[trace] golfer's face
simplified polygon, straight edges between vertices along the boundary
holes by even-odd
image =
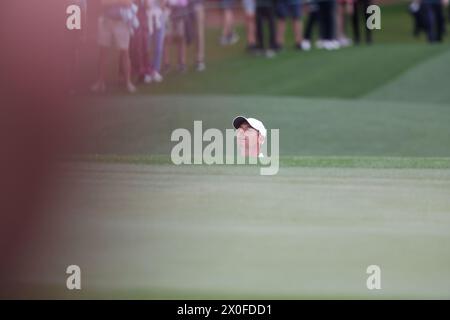
[[[247,123],[242,123],[237,130],[237,138],[238,144],[242,153],[247,156],[258,152],[258,140],[259,134],[257,130],[253,128]]]

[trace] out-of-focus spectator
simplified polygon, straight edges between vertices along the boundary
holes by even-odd
[[[169,32],[166,38],[164,58],[165,68],[166,73],[170,70],[171,61],[171,49],[174,44],[177,50],[178,67],[178,71],[182,73],[187,72],[186,61],[186,47],[190,37],[189,32],[189,15],[188,0],[168,0],[168,4],[170,9],[169,14],[170,17]]]
[[[306,46],[302,48],[302,42],[303,38],[302,33],[302,22],[301,18],[302,14],[302,5],[301,0],[278,0],[276,4],[276,9],[278,21],[277,26],[277,44],[279,49],[283,47],[285,40],[286,18],[291,17],[292,21],[292,26],[294,34],[295,48],[299,50],[307,50],[311,47]]]
[[[353,0],[353,14],[352,18],[353,34],[353,39],[355,44],[359,44],[361,40],[360,37],[360,23],[362,22],[363,29],[365,30],[365,40],[367,44],[372,44],[372,31],[366,27],[366,22],[370,15],[367,13],[367,8],[372,4],[370,0]]]
[[[340,47],[346,47],[351,45],[352,43],[351,39],[347,37],[345,31],[347,23],[347,17],[353,15],[353,0],[337,0],[336,21],[336,38],[339,43]]]
[[[276,38],[275,19],[275,0],[256,0],[256,28],[257,46],[258,50],[265,52],[265,55],[269,58],[273,57],[277,48]],[[265,23],[267,23],[269,31],[269,45],[267,51],[264,43],[264,33]]]
[[[195,67],[196,71],[200,72],[204,71],[206,67],[205,62],[205,13],[204,0],[191,0],[189,3],[189,10],[191,14],[192,18],[191,20],[193,25],[194,32],[195,54]]]
[[[134,0],[134,1],[138,8],[137,15],[139,22],[139,26],[132,36],[130,43],[130,58],[133,71],[137,74],[139,82],[145,81],[147,83],[151,72],[149,58],[149,23],[147,13],[149,1],[147,0]],[[122,71],[124,69],[119,69]]]
[[[166,22],[166,16],[164,13],[164,9],[168,0],[147,0],[148,2],[147,14],[149,30],[149,37],[150,39],[149,44],[151,56],[150,60],[151,74],[146,77],[145,82],[160,82],[164,79],[161,74],[161,67],[164,50],[164,45]]]
[[[336,0],[319,0],[318,3],[319,9],[320,31],[320,39],[316,43],[317,48],[322,49],[333,50],[339,48],[339,44],[336,39],[336,19]]]
[[[421,7],[420,0],[415,0],[410,3],[409,7],[409,11],[411,14],[413,18],[413,33],[414,37],[418,37],[422,31],[426,32],[426,27],[423,20]]]
[[[318,0],[307,0],[305,4],[305,6],[308,12],[308,17],[306,21],[306,24],[304,32],[304,39],[302,43],[302,46],[306,49],[304,50],[309,50],[311,47],[312,35],[313,27],[318,24],[319,20],[319,7],[317,1]]]
[[[100,49],[98,67],[98,75],[97,80],[91,88],[93,92],[104,92],[106,88],[105,78],[107,69],[107,60],[108,52],[113,44],[119,49],[120,65],[124,78],[127,91],[131,93],[135,92],[136,88],[131,81],[131,70],[129,53],[130,39],[133,29],[138,27],[138,20],[136,15],[137,9],[133,7],[132,0],[102,0],[102,12],[98,21],[98,42]]]
[[[449,2],[450,2],[449,0],[445,0],[443,1],[444,5],[448,7],[448,19],[450,23],[450,7]]]
[[[163,62],[162,73],[169,73],[171,68],[171,48],[174,42],[174,32],[173,23],[171,15],[172,11],[171,6],[171,0],[167,0],[166,4],[163,8],[163,12],[165,25],[165,34],[164,41],[163,58]]]
[[[226,45],[230,45],[234,44],[239,41],[239,35],[235,32],[234,27],[234,23],[233,8],[234,0],[220,0],[223,11],[223,23],[222,34],[220,40],[220,44],[225,46]]]
[[[247,50],[250,51],[254,51],[256,48],[256,23],[255,19],[256,5],[256,0],[242,0],[243,7],[244,9],[246,29],[247,41]]]
[[[443,0],[421,0],[421,8],[423,17],[423,21],[427,32],[427,38],[430,43],[437,42],[442,42],[445,29],[445,22],[443,10]]]

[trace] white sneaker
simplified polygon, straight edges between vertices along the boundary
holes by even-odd
[[[240,38],[239,39],[239,35],[235,32],[233,31],[230,35],[226,36],[221,36],[220,40],[220,44],[223,46],[232,45],[238,42]]]
[[[332,40],[330,41],[331,43],[332,50],[340,49],[341,45],[340,47],[340,44],[338,40]]]
[[[307,51],[309,51],[311,48],[311,42],[308,40],[303,40],[301,43],[302,50]]]
[[[265,54],[266,58],[270,58],[268,59],[275,57],[276,54],[274,50],[270,49],[266,50]]]
[[[238,42],[240,38],[239,39],[239,35],[235,32],[233,32],[229,38],[229,44],[232,45]]]
[[[321,49],[325,48],[325,42],[327,41],[321,40],[317,40],[315,44],[315,45],[317,49]]]
[[[147,84],[151,83],[154,79],[152,79],[152,76],[147,74],[144,76],[144,83]]]
[[[338,39],[340,47],[347,47],[352,45],[352,40],[348,38],[344,38],[346,37]]]
[[[128,84],[127,82],[126,89],[129,93],[134,93],[138,90],[137,89],[130,81]]]
[[[104,93],[106,91],[106,87],[105,83],[101,81],[98,81],[92,85],[90,89],[91,89],[92,92],[97,93]]]
[[[163,77],[162,76],[159,72],[155,71],[153,71],[152,76],[153,81],[157,82],[161,82],[163,81]]]
[[[206,68],[206,66],[204,62],[198,62],[196,66],[196,70],[197,72],[201,72],[205,70]]]
[[[327,40],[323,42],[323,45],[326,50],[334,50],[339,49],[339,43],[335,40]]]

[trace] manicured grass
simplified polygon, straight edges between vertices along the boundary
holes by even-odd
[[[48,207],[59,218],[52,227],[59,232],[42,245],[34,242],[33,272],[21,282],[35,285],[34,297],[179,299],[280,298],[450,298],[449,211],[450,170],[428,169],[282,168],[277,176],[260,176],[254,167],[139,165],[92,163],[68,164]],[[82,267],[83,291],[73,293],[66,290],[64,272],[66,265],[75,263]],[[382,291],[366,289],[366,267],[373,264],[380,266]],[[33,290],[24,290],[24,295],[32,295]]]
[[[280,166],[285,167],[301,167],[324,168],[371,168],[390,169],[394,168],[399,169],[450,169],[450,158],[411,158],[403,157],[399,158],[389,157],[312,157],[284,156],[279,159]],[[98,154],[96,155],[88,155],[72,156],[66,160],[89,162],[112,163],[144,164],[147,165],[173,165],[172,161],[168,155],[128,155]]]
[[[175,143],[170,140],[172,131],[178,128],[185,128],[193,132],[193,120],[203,120],[203,130],[210,128],[217,128],[223,131],[232,128],[231,122],[234,117],[241,114],[255,117],[262,120],[268,129],[280,129],[280,156],[339,156],[406,157],[450,157],[450,108],[445,104],[411,103],[390,101],[304,98],[259,96],[150,96],[138,95],[136,96],[115,96],[93,100],[89,100],[89,108],[85,109],[84,119],[79,120],[87,126],[73,133],[83,144],[82,153],[95,154],[140,155],[169,155]]]
[[[448,62],[450,58],[450,51],[446,51],[438,56],[433,57],[393,79],[364,97],[362,99],[383,100],[407,101],[426,104],[431,103],[440,103],[450,105],[450,90],[448,90],[448,83],[450,71],[450,65]]]
[[[354,98],[366,94],[375,88],[380,86],[423,60],[427,59],[441,52],[448,47],[438,46],[433,47],[422,44],[381,44],[371,46],[348,48],[334,52],[322,51],[316,51],[300,53],[292,51],[282,53],[274,59],[259,58],[241,54],[231,59],[227,59],[211,64],[203,74],[191,73],[184,75],[176,75],[170,76],[161,84],[140,87],[141,94],[197,94],[274,95],[332,97]]]

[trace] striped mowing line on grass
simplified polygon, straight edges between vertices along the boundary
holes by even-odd
[[[279,165],[287,167],[310,167],[365,168],[398,169],[450,169],[450,158],[438,157],[333,157],[293,156],[281,156]],[[165,165],[172,164],[170,156],[164,155],[118,155],[95,154],[91,155],[79,155],[70,157],[64,160],[77,161],[87,161],[113,163],[146,164],[149,165]]]

